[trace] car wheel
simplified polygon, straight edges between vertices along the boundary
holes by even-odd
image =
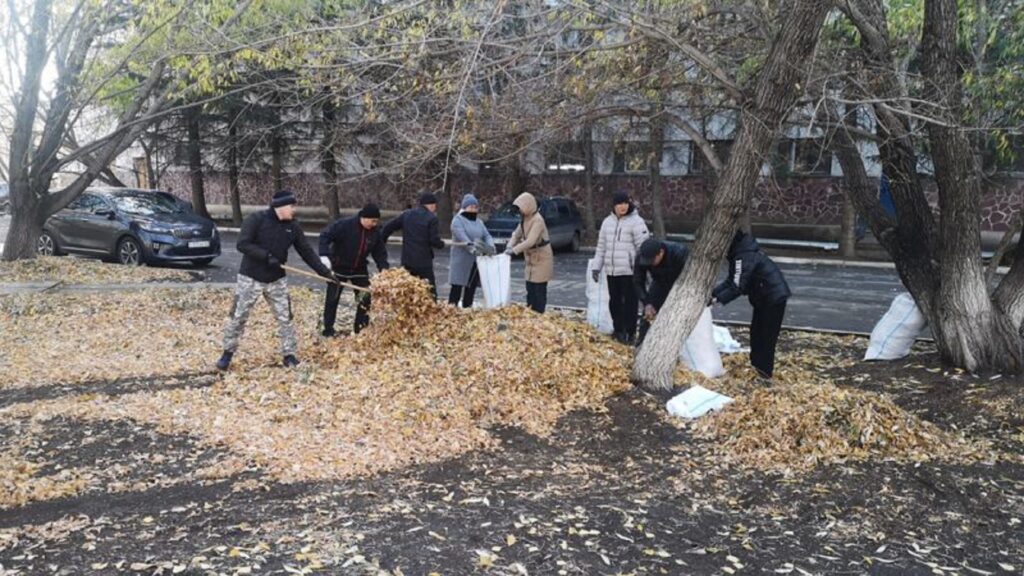
[[[37,255],[44,256],[58,256],[63,255],[54,237],[49,232],[45,231],[42,232],[37,240],[37,244],[36,249]]]
[[[137,241],[130,237],[125,237],[118,242],[116,256],[119,263],[128,266],[140,266],[143,262],[143,256],[141,247]]]
[[[576,231],[573,236],[570,244],[568,247],[569,252],[573,252],[574,253],[579,251],[581,243],[581,235],[579,231]]]
[[[209,265],[215,258],[202,258],[198,259],[192,260],[192,263],[197,267],[205,267]]]

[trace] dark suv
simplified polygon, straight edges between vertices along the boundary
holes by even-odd
[[[579,249],[583,224],[581,215],[576,205],[571,199],[563,197],[553,197],[540,200],[539,211],[547,227],[553,249],[567,249],[574,252]],[[520,222],[519,211],[511,201],[504,204],[493,213],[484,224],[501,250]]]
[[[47,219],[37,243],[37,252],[42,255],[60,255],[66,253],[76,253],[115,259],[122,264],[135,265],[146,263],[187,261],[199,266],[205,266],[221,253],[219,234],[213,222],[197,215],[165,194],[146,190],[119,188],[89,188],[66,208]]]

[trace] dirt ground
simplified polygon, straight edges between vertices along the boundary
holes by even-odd
[[[709,444],[665,416],[664,399],[634,390],[610,398],[602,409],[576,411],[562,418],[551,436],[542,439],[510,426],[491,429],[500,447],[474,451],[457,458],[371,476],[333,482],[283,484],[244,466],[226,478],[204,472],[228,455],[187,435],[169,435],[129,420],[83,421],[57,417],[41,423],[21,453],[46,459],[49,476],[84,464],[109,476],[68,497],[32,499],[23,505],[0,509],[0,574],[235,574],[264,573],[397,574],[705,574],[717,573],[870,574],[1020,574],[1024,568],[1024,468],[1019,459],[986,463],[866,461],[829,464],[788,476],[715,463]],[[945,372],[927,343],[904,361],[872,364],[857,362],[867,344],[863,340],[831,339],[825,352],[845,361],[826,368],[838,385],[886,393],[898,404],[926,420],[1017,455],[1024,452],[1024,396],[1021,379]],[[71,389],[58,383],[0,392],[0,405],[8,406],[76,393],[116,396],[137,391],[209,386],[218,376],[185,375],[80,383]],[[797,357],[813,345],[803,333],[787,333],[781,342],[784,353]],[[3,449],[22,436],[9,424],[0,430]]]

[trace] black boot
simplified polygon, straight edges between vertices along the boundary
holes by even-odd
[[[287,368],[294,367],[299,365],[299,361],[295,355],[289,354],[284,356],[283,361],[283,366]]]
[[[233,352],[228,351],[224,351],[220,359],[216,362],[216,366],[218,370],[225,371],[229,368],[233,356]]]
[[[336,331],[332,328],[328,329],[324,329],[322,332],[322,336],[326,338],[332,338],[336,336]]]

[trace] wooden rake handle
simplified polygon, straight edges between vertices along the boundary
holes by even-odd
[[[301,275],[307,276],[312,278],[331,283],[357,291],[369,293],[372,291],[368,288],[344,282],[331,278],[325,278],[319,275],[286,265],[280,265],[284,270]]]

